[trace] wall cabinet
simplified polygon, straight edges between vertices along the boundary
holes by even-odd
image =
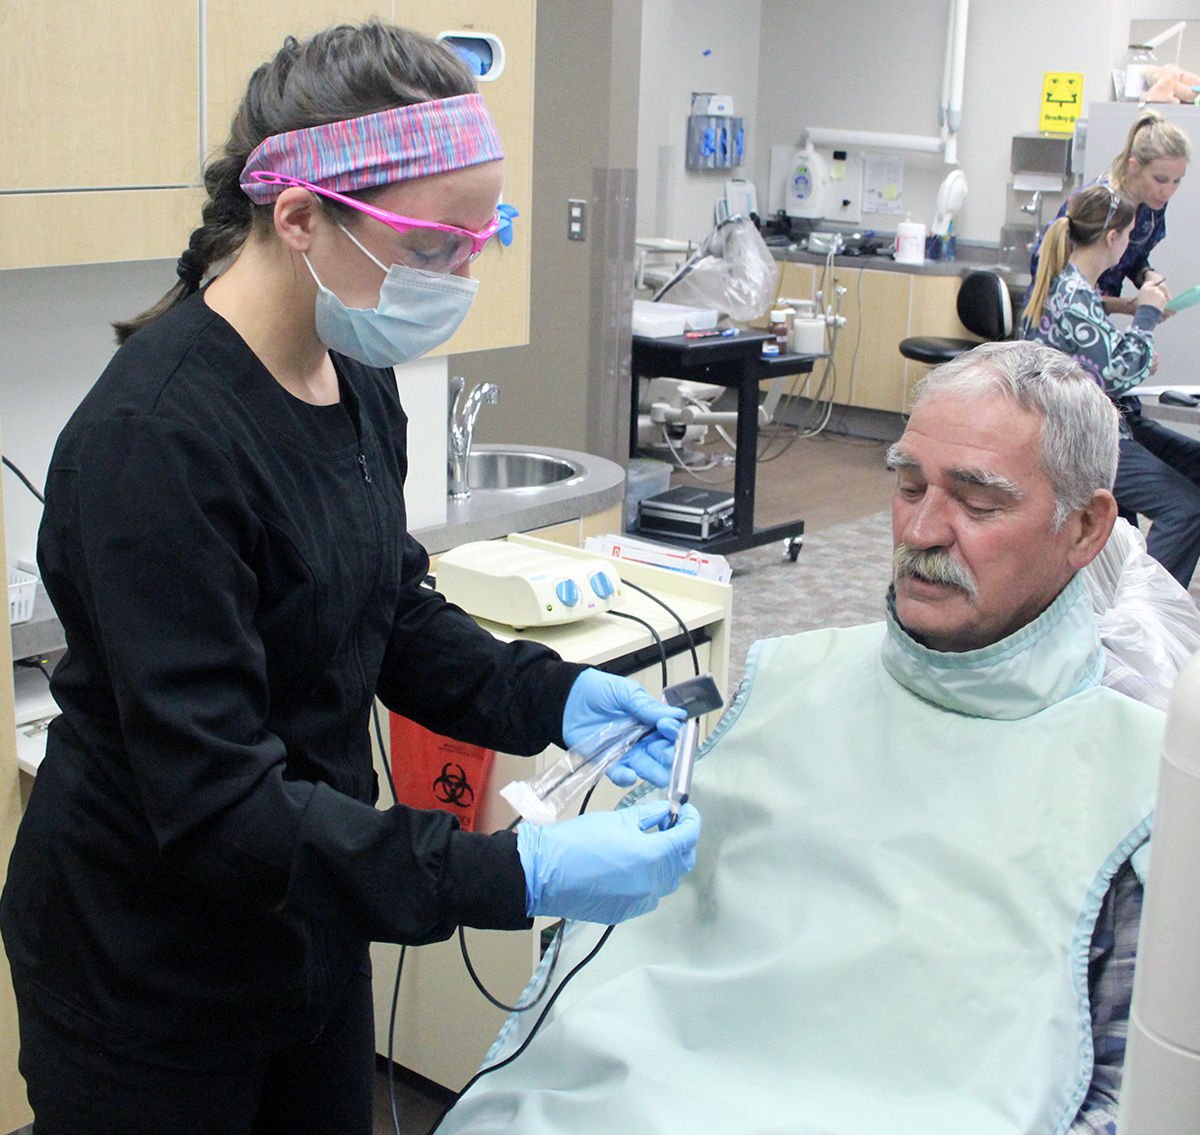
[[[194,189],[198,166],[199,25],[196,0],[145,0],[73,6],[55,19],[37,0],[6,0],[0,7],[0,70],[7,82],[5,109],[0,124],[0,269],[167,255],[181,251],[178,234],[200,201]]]
[[[504,45],[505,67],[495,80],[479,85],[498,124],[506,152],[505,198],[521,212],[512,246],[503,249],[496,241],[475,264],[481,290],[467,320],[441,354],[525,344],[528,340],[530,276],[529,216],[532,178],[534,0],[459,0],[433,6],[406,0],[301,0],[285,6],[250,6],[231,0],[141,0],[72,7],[70,20],[49,20],[34,0],[7,0],[0,8],[0,71],[9,79],[10,109],[0,117],[0,151],[9,157],[0,168],[0,269],[178,257],[199,219],[204,196],[199,177],[205,156],[222,143],[251,71],[276,51],[287,35],[304,36],[336,22],[357,22],[374,15],[431,34],[464,30],[495,35]]]
[[[0,72],[6,77],[6,112],[0,116],[0,150],[6,157],[0,169],[0,191],[15,191],[183,186],[194,182],[199,147],[197,135],[199,26],[195,0],[123,0],[119,3],[75,4],[56,12],[35,0],[6,0],[0,8]]]
[[[835,288],[845,288],[839,311],[848,321],[839,331],[833,358],[837,377],[832,400],[838,404],[900,413],[906,410],[913,385],[928,368],[903,358],[898,351],[901,339],[914,335],[971,336],[958,320],[954,305],[961,277],[843,267],[840,263],[832,268],[789,262],[782,265],[779,295],[791,299],[812,299],[818,289],[824,292],[826,304],[832,303]],[[823,368],[818,364],[813,373],[818,379]]]
[[[481,81],[478,88],[497,124],[505,154],[504,200],[518,209],[513,242],[507,249],[494,240],[471,268],[481,284],[469,315],[453,338],[435,353],[454,354],[483,349],[521,345],[529,342],[532,230],[530,221],[532,196],[534,36],[534,0],[447,0],[434,4],[395,0],[397,22],[436,38],[443,33],[464,31],[496,36],[503,43],[505,64],[495,81]]]
[[[9,859],[21,813],[21,804],[14,718],[11,644],[7,635],[0,635],[0,882],[6,877]],[[24,1082],[17,1069],[19,1045],[15,1004],[7,958],[0,948],[0,1131],[13,1131],[29,1122],[32,1115],[27,1102]],[[0,589],[6,611],[8,605],[7,574]],[[0,525],[0,561],[6,562],[3,529]],[[0,484],[0,515],[2,511],[3,490]]]

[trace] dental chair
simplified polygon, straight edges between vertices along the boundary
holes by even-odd
[[[963,278],[956,301],[958,318],[967,329],[981,338],[971,339],[931,336],[916,336],[903,339],[899,345],[900,353],[906,358],[931,366],[947,362],[986,341],[999,341],[1013,338],[1015,324],[1011,298],[1005,280],[996,272],[981,270],[970,272]]]

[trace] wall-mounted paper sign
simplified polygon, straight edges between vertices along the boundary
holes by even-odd
[[[1039,126],[1040,131],[1069,134],[1073,133],[1076,120],[1081,116],[1083,105],[1082,98],[1084,78],[1083,73],[1046,72],[1044,75]]]

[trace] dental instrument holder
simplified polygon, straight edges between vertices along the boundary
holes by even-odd
[[[511,782],[500,789],[500,795],[528,822],[543,825],[558,822],[573,802],[597,784],[603,775],[654,729],[631,717],[612,722],[569,749],[541,773],[527,780]],[[680,738],[690,733],[692,739],[688,763],[693,758],[698,740],[697,717],[722,707],[723,700],[712,674],[703,674],[666,687],[662,696],[665,703],[684,709],[688,716],[680,729]],[[680,748],[678,738],[671,782],[673,789],[683,788],[684,796],[675,803],[671,824],[690,790],[690,768],[676,772],[680,762]]]

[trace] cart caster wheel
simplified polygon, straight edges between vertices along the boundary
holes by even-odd
[[[796,561],[803,545],[803,536],[789,537],[785,542],[785,551],[788,558],[792,563]]]

